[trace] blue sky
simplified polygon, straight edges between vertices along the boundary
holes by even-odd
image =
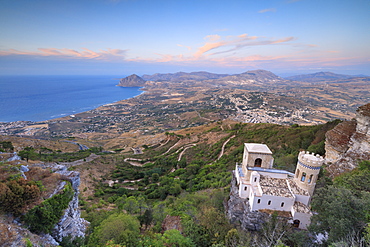
[[[370,1],[364,0],[198,0],[0,0],[0,74],[78,74],[89,75],[98,74],[115,75],[144,74],[201,71],[220,73],[240,73],[254,69],[265,69],[281,75],[329,71],[345,74],[370,74]]]

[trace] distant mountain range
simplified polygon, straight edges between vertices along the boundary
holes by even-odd
[[[318,73],[308,74],[299,75],[287,77],[285,79],[291,80],[294,81],[313,82],[329,81],[347,79],[361,77],[368,77],[364,75],[351,75],[337,74],[330,72],[316,72]]]
[[[217,79],[228,76],[230,75],[226,74],[218,74],[201,71],[199,72],[193,72],[189,73],[183,72],[172,73],[162,74],[158,73],[151,75],[143,75],[142,78],[147,81],[174,81],[195,80],[202,80]]]
[[[140,77],[134,74],[122,79],[118,85],[128,87],[137,86],[144,87],[147,81],[162,82],[173,82],[177,83],[192,82],[201,82],[216,85],[253,85],[257,86],[260,84],[267,84],[272,85],[278,83],[290,84],[290,81],[296,81],[316,83],[327,81],[332,81],[355,78],[362,77],[366,77],[368,76],[360,75],[356,76],[350,75],[337,74],[329,72],[322,72],[292,76],[284,78],[280,77],[269,71],[263,70],[253,70],[238,74],[220,74],[205,72],[204,71],[187,73],[186,72],[168,73],[164,74],[158,73],[151,75],[144,75]]]
[[[228,80],[232,80],[232,81],[244,79],[255,80],[284,80],[281,78],[269,71],[263,70],[253,70],[238,74],[233,75],[227,74],[218,74],[201,71],[202,72],[192,72],[190,73],[182,72],[162,74],[157,73],[153,75],[143,75],[142,78],[147,81],[170,81],[174,82],[188,80],[196,80],[200,81],[205,80],[214,80],[214,79],[218,80],[222,79],[222,81]]]

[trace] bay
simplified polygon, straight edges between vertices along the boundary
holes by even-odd
[[[138,87],[120,87],[116,86],[122,76],[70,76],[65,75],[61,76],[0,76],[0,122],[27,121],[43,121],[91,110],[102,105],[134,97],[142,93]]]

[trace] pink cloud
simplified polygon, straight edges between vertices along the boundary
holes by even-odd
[[[10,49],[6,51],[0,51],[0,56],[17,55],[21,55],[44,56],[49,56],[69,58],[93,59],[98,59],[102,60],[116,58],[124,58],[126,50],[117,49],[113,49],[101,50],[98,52],[96,52],[86,48],[82,48],[82,51],[73,50],[73,49],[64,48],[60,49],[56,48],[38,48],[36,52],[28,51],[21,51],[13,49]]]
[[[199,58],[201,56],[205,53],[209,51],[223,46],[227,44],[227,42],[217,42],[213,43],[205,43],[202,47],[198,48],[198,50],[194,55],[195,58]]]
[[[217,35],[212,35],[206,36],[206,40],[207,39],[215,42],[206,42],[203,46],[199,47],[197,51],[194,55],[194,58],[199,59],[203,55],[209,51],[214,50],[219,48],[223,48],[227,47],[227,50],[221,50],[217,51],[212,54],[208,54],[208,56],[225,53],[235,52],[233,51],[239,50],[245,47],[252,46],[271,45],[285,43],[296,39],[293,37],[288,37],[280,39],[270,39],[262,37],[254,36],[250,36],[246,34],[235,36],[229,36],[224,39]]]

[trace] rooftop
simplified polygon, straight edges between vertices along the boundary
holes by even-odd
[[[298,186],[293,179],[288,179],[287,182],[288,180],[291,189],[294,194],[298,195],[309,196],[309,195],[308,191],[305,190],[299,187]]]
[[[269,149],[267,145],[263,144],[251,143],[244,143],[245,147],[248,151],[250,153],[259,153],[272,154],[271,150]]]
[[[261,175],[260,178],[260,184],[263,194],[269,195],[293,198],[293,196],[289,189],[286,179],[276,178],[272,178],[268,176],[265,176]]]
[[[302,203],[298,201],[295,201],[293,205],[293,208],[295,212],[305,213],[307,214],[311,213],[310,209],[305,205]]]

